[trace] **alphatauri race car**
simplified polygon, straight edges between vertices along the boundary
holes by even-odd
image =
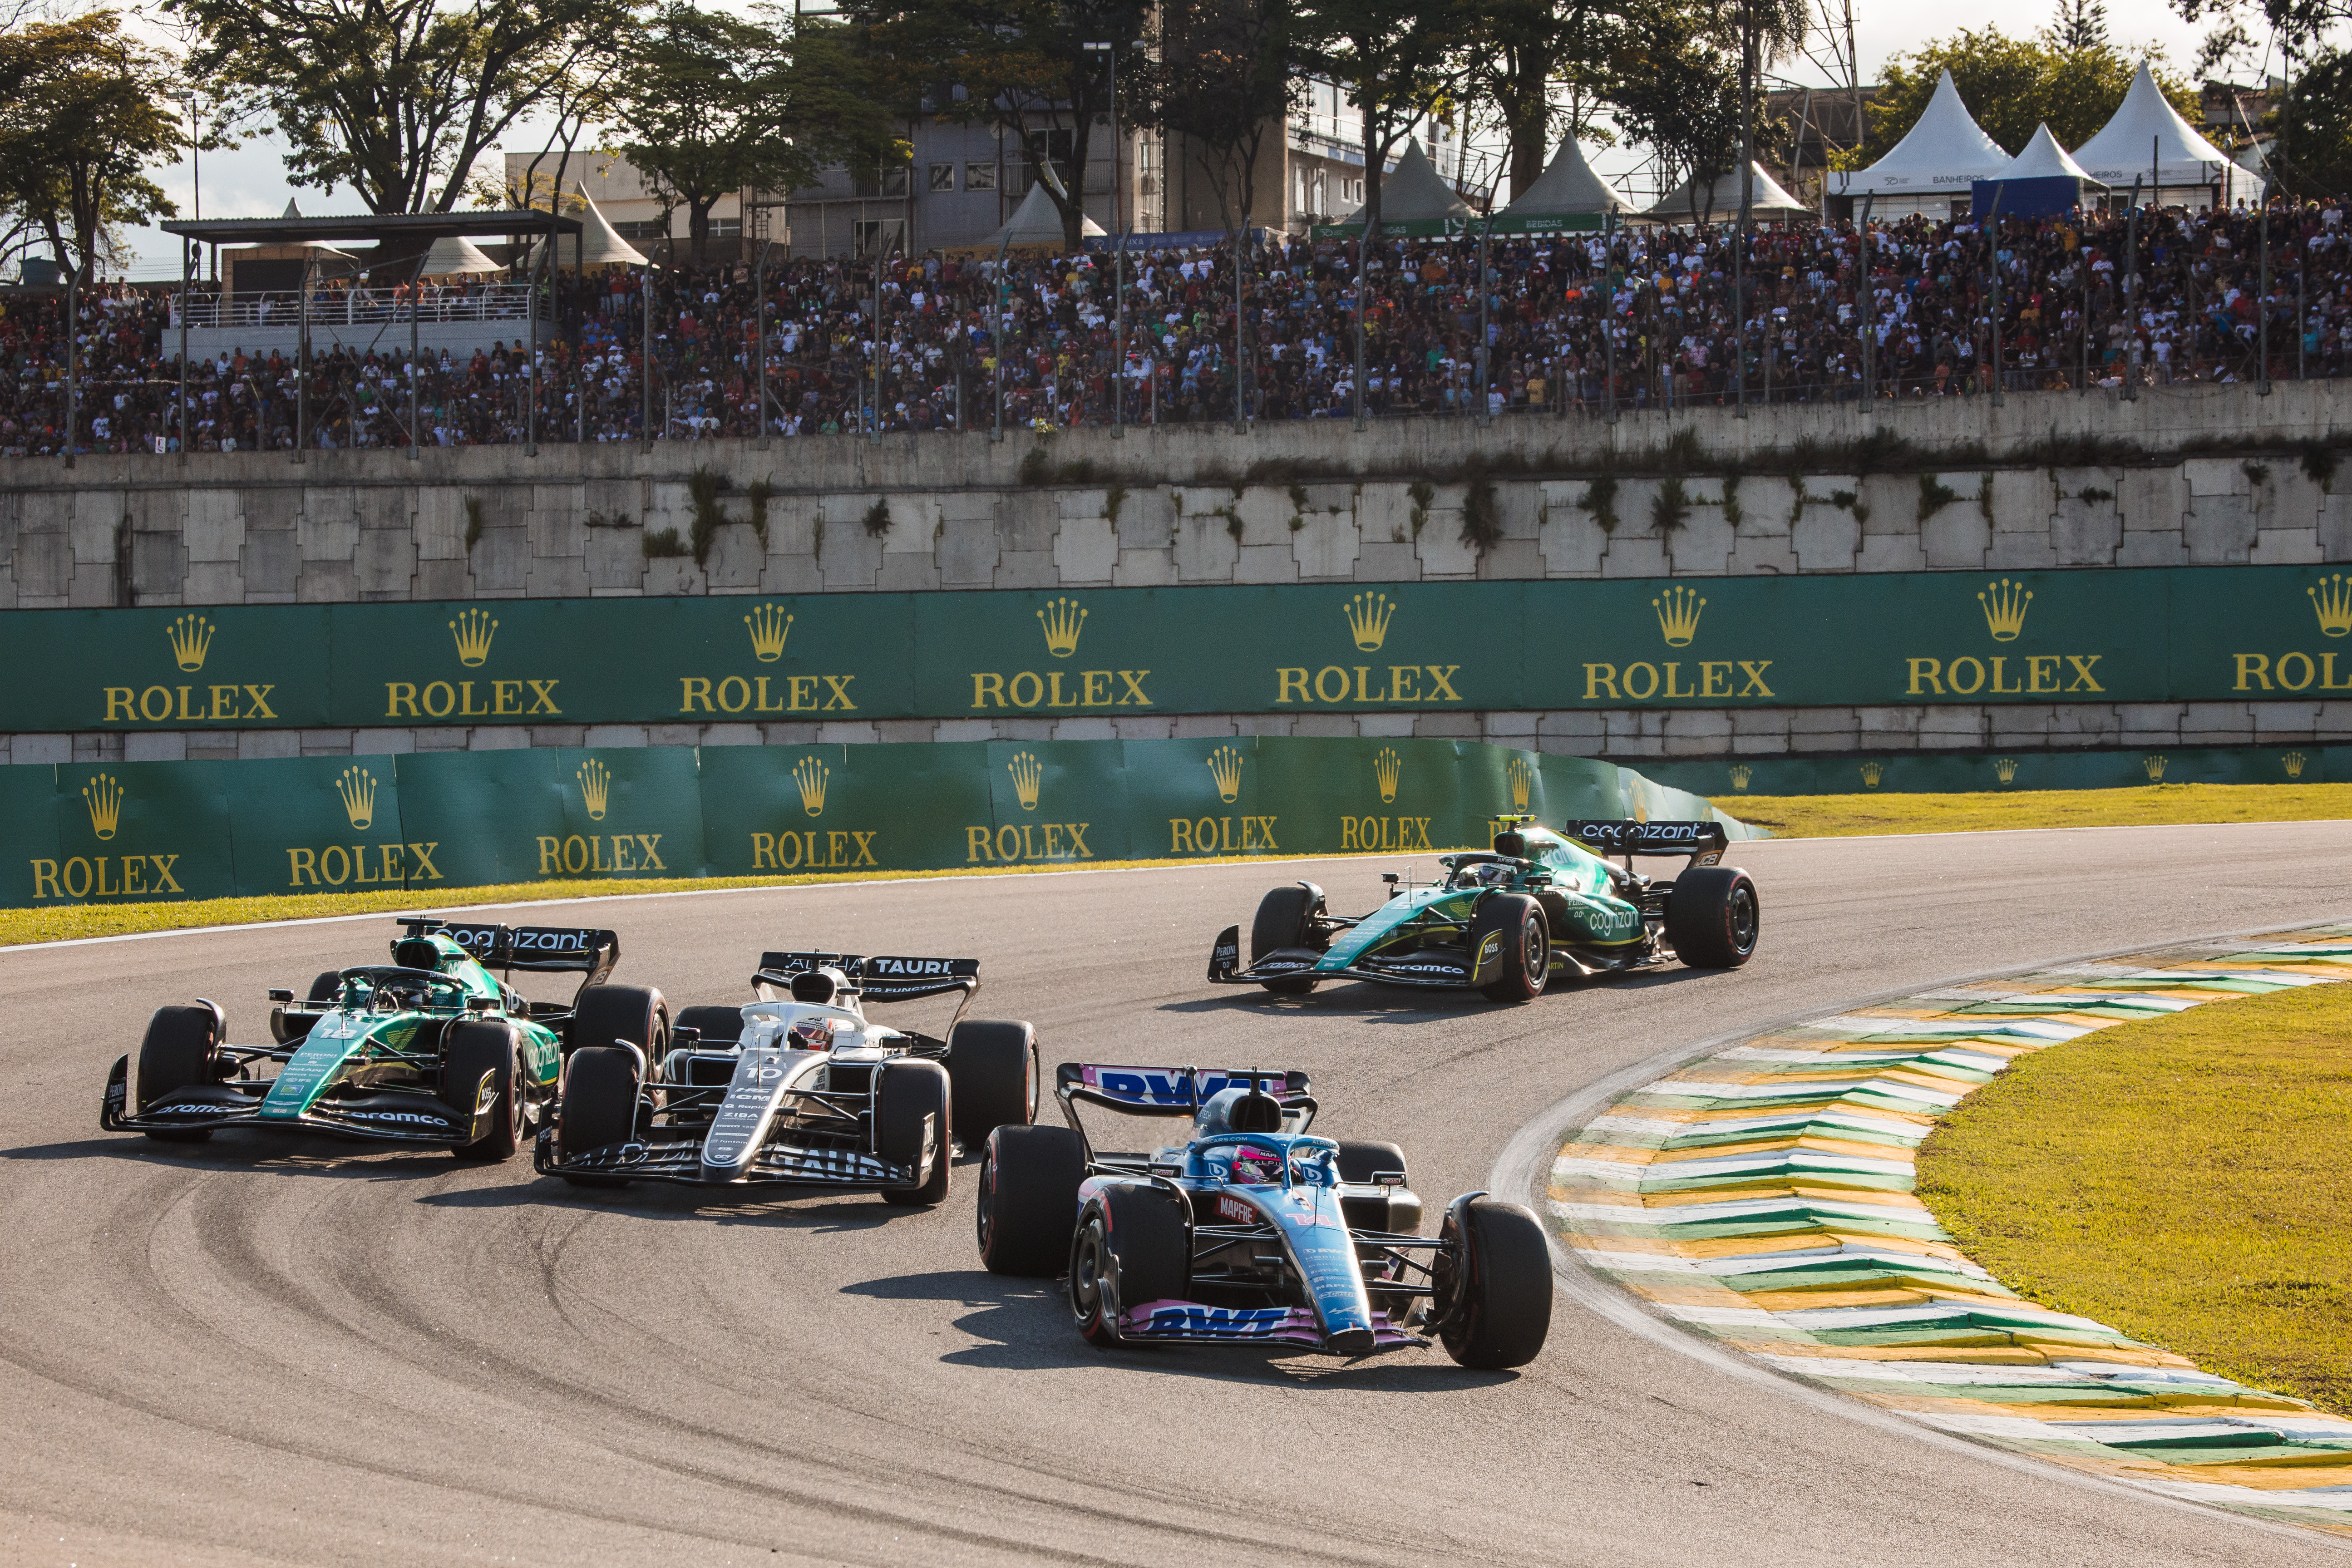
[[[446,1147],[463,1161],[496,1161],[512,1154],[554,1095],[562,1055],[571,1048],[649,1034],[659,1027],[659,995],[643,988],[602,984],[618,959],[619,941],[611,931],[453,922],[409,916],[391,946],[392,963],[323,972],[299,1003],[289,989],[272,989],[271,1046],[231,1045],[224,1009],[209,999],[157,1009],[138,1051],[115,1062],[102,1100],[100,1126],[167,1142],[202,1142],[223,1127],[252,1127]],[[581,973],[583,986],[571,1002],[531,1002],[508,983],[515,973]]]
[[[1444,878],[1419,887],[1385,874],[1391,895],[1382,907],[1359,918],[1330,915],[1321,888],[1307,880],[1274,889],[1262,900],[1250,931],[1250,963],[1240,964],[1240,927],[1227,927],[1214,941],[1207,977],[1213,984],[1258,984],[1273,993],[1305,994],[1325,980],[1352,979],[1432,988],[1477,988],[1493,1000],[1532,1000],[1554,979],[1652,966],[1675,956],[1694,968],[1734,968],[1748,963],[1758,944],[1759,907],[1756,886],[1746,871],[1718,864],[1728,840],[1721,825],[1711,822],[1571,821],[1559,835],[1517,817],[1494,837],[1492,851],[1440,856]],[[1671,879],[1655,880],[1632,870],[1633,856],[1688,856],[1685,870]],[[1622,868],[1601,858],[1610,852],[1624,856]]]
[[[752,978],[753,1003],[687,1007],[678,1014],[668,1050],[646,1052],[624,1042],[574,1053],[566,1065],[556,1116],[535,1147],[535,1167],[582,1186],[619,1186],[636,1179],[735,1188],[772,1185],[877,1192],[887,1204],[931,1205],[947,1197],[955,1141],[976,1149],[997,1126],[1031,1123],[1038,1100],[1035,1029],[1025,1022],[966,1020],[961,1016],[978,984],[978,960],[866,956],[818,952],[768,952]],[[959,998],[944,1039],[868,1022],[865,1005],[951,994]]]
[[[1006,1125],[990,1135],[980,1175],[977,1223],[981,1258],[992,1272],[1067,1279],[1067,1299],[1080,1332],[1097,1346],[1160,1342],[1255,1342],[1303,1347],[1351,1356],[1425,1343],[1433,1332],[1457,1363],[1484,1369],[1521,1366],[1538,1355],[1548,1335],[1552,1293],[1551,1258],[1538,1221],[1527,1208],[1474,1191],[1453,1200],[1435,1237],[1422,1237],[1423,1204],[1410,1189],[1405,1156],[1395,1143],[1339,1142],[1307,1134],[1318,1108],[1304,1073],[1068,1064],[1057,1068],[1056,1094],[1068,1127]],[[1187,1118],[1186,1138],[1147,1152],[1116,1153],[1095,1150],[1076,1111],[1083,1103],[1133,1116]]]

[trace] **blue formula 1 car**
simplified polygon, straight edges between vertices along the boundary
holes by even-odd
[[[1571,821],[1559,834],[1513,817],[1494,838],[1492,851],[1439,856],[1444,874],[1436,883],[1414,886],[1390,873],[1388,901],[1361,917],[1331,915],[1320,887],[1304,881],[1272,889],[1262,900],[1250,931],[1250,962],[1241,963],[1241,928],[1226,927],[1213,942],[1207,977],[1213,984],[1255,984],[1275,993],[1303,994],[1329,980],[1360,980],[1422,988],[1475,988],[1499,1002],[1533,1000],[1549,981],[1652,966],[1673,957],[1692,967],[1730,969],[1745,964],[1756,951],[1759,924],[1759,896],[1748,872],[1718,864],[1728,839],[1717,822]],[[1688,857],[1685,869],[1673,879],[1654,879],[1632,870],[1634,855]],[[1622,868],[1602,858],[1622,854]]]
[[[976,1227],[982,1261],[994,1273],[1049,1278],[1066,1271],[1068,1300],[1081,1334],[1099,1347],[1163,1342],[1274,1343],[1353,1356],[1424,1343],[1433,1332],[1456,1363],[1474,1368],[1515,1368],[1534,1359],[1548,1336],[1552,1294],[1551,1258],[1538,1221],[1528,1209],[1474,1191],[1452,1201],[1435,1237],[1421,1236],[1422,1202],[1409,1188],[1405,1156],[1395,1143],[1338,1142],[1307,1133],[1318,1108],[1305,1074],[1065,1064],[1056,1070],[1056,1096],[1069,1126],[999,1126],[989,1137],[981,1171]],[[1186,1119],[1185,1139],[1143,1153],[1097,1151],[1076,1114],[1081,1104],[1139,1117]]]

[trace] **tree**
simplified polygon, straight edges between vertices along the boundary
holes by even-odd
[[[1864,164],[1885,155],[1916,122],[1932,97],[1941,70],[1951,69],[1958,90],[1989,136],[2003,147],[2019,152],[2032,138],[2038,124],[2046,122],[2063,146],[2079,147],[2106,123],[2130,87],[2139,62],[2106,43],[2063,52],[2043,41],[2013,39],[1990,27],[1979,30],[1965,29],[1889,60],[1879,94],[1870,107],[1870,136],[1859,160]],[[2195,93],[2183,80],[2162,68],[2160,54],[2150,57],[2158,85],[2176,108],[2193,122],[2200,110]]]
[[[1465,97],[1488,105],[1507,141],[1509,176],[1514,192],[1522,192],[1541,174],[1557,136],[1592,136],[1593,108],[1612,95],[1607,63],[1615,52],[1630,5],[1626,0],[1483,0],[1476,9],[1475,41],[1469,52]]]
[[[2352,190],[2352,52],[2329,48],[2295,75],[2291,93],[2263,122],[2274,137],[2267,150],[2271,174],[2281,188],[2299,195],[2317,195]]]
[[[629,36],[638,0],[164,0],[164,9],[193,24],[198,39],[189,67],[221,96],[220,123],[261,123],[285,142],[289,182],[331,191],[347,184],[373,214],[453,210],[473,168],[509,129],[555,102],[588,62],[616,50]]]
[[[692,255],[698,263],[706,255],[712,209],[719,200],[745,188],[785,191],[814,184],[826,163],[853,146],[889,141],[887,111],[860,89],[860,73],[845,47],[845,29],[827,22],[796,22],[770,10],[751,18],[672,3],[656,16],[627,46],[618,84],[621,111],[614,130],[619,148],[667,209],[686,207]]]
[[[100,9],[58,23],[40,22],[0,36],[0,184],[10,205],[30,225],[44,231],[59,262],[86,279],[101,248],[111,250],[109,229],[174,214],[176,210],[143,171],[154,162],[175,163],[186,141],[174,98],[178,80],[169,60],[123,31],[120,15]]]
[[[2106,7],[2103,0],[2058,0],[2051,26],[2042,34],[2043,41],[2053,49],[2065,54],[2106,47],[2109,44]]]
[[[1172,0],[1161,7],[1160,57],[1143,68],[1128,99],[1130,121],[1169,132],[1218,192],[1221,206],[1235,231],[1246,228],[1255,209],[1262,156],[1270,137],[1277,143],[1300,87],[1296,63],[1298,16],[1288,0]]]
[[[1301,52],[1315,70],[1339,84],[1361,116],[1363,161],[1366,173],[1365,240],[1377,236],[1381,213],[1381,177],[1388,157],[1422,120],[1452,111],[1466,69],[1465,48],[1472,40],[1471,0],[1303,0],[1300,17]]]
[[[1706,12],[1676,4],[1648,5],[1628,21],[1613,68],[1616,82],[1612,99],[1619,122],[1630,138],[1650,147],[1659,168],[1661,184],[1693,181],[1694,222],[1703,217],[1697,187],[1727,173],[1734,165],[1742,126],[1738,60]]]

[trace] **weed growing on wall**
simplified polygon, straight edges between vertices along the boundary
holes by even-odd
[[[1942,483],[1937,474],[1923,472],[1918,476],[1919,494],[1916,516],[1918,521],[1924,523],[1945,507],[1959,500],[1958,493]]]
[[[1465,490],[1460,539],[1481,558],[1502,541],[1503,530],[1496,488],[1491,479],[1482,470],[1472,478]]]
[[[691,554],[691,546],[682,539],[674,526],[656,531],[647,530],[641,538],[642,555],[648,560],[683,558]]]
[[[769,542],[768,510],[775,488],[771,477],[753,481],[746,487],[746,495],[750,507],[749,521],[764,552]]]
[[[698,566],[705,566],[718,530],[729,521],[719,498],[731,489],[731,479],[709,468],[697,468],[688,479],[688,492],[691,504],[691,552]]]
[[[1045,442],[1040,441],[1025,453],[1019,467],[1017,476],[1020,483],[1025,486],[1039,487],[1050,484],[1054,478],[1054,468]]]
[[[467,521],[465,537],[465,548],[469,554],[478,542],[484,531],[482,500],[478,497],[467,496],[463,502]]]
[[[1665,537],[1687,520],[1693,507],[1679,476],[1668,478],[1662,482],[1652,504],[1652,519],[1661,537]]]
[[[1612,533],[1620,520],[1614,506],[1619,482],[1612,474],[1603,474],[1593,478],[1584,494],[1576,503],[1578,509],[1592,516],[1605,533]]]
[[[1410,520],[1412,537],[1417,540],[1425,523],[1434,498],[1434,488],[1427,479],[1416,479],[1408,486],[1408,493],[1412,504]]]
[[[891,528],[891,519],[887,500],[877,499],[865,514],[862,521],[864,528],[869,537],[879,538],[887,536]]]

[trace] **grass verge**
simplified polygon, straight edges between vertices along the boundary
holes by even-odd
[[[2189,784],[2136,788],[1953,794],[1873,794],[1769,797],[1732,795],[1715,797],[1713,805],[1743,821],[1768,828],[1777,837],[1811,837],[2032,828],[2352,819],[2352,784]]]
[[[2352,984],[2330,984],[2200,1006],[2179,1016],[2105,1028],[2030,1057],[1960,1103],[1920,1149],[1918,1194],[1969,1256],[2021,1294],[2060,1310],[2086,1316],[2194,1360],[2200,1368],[2352,1415]]]

